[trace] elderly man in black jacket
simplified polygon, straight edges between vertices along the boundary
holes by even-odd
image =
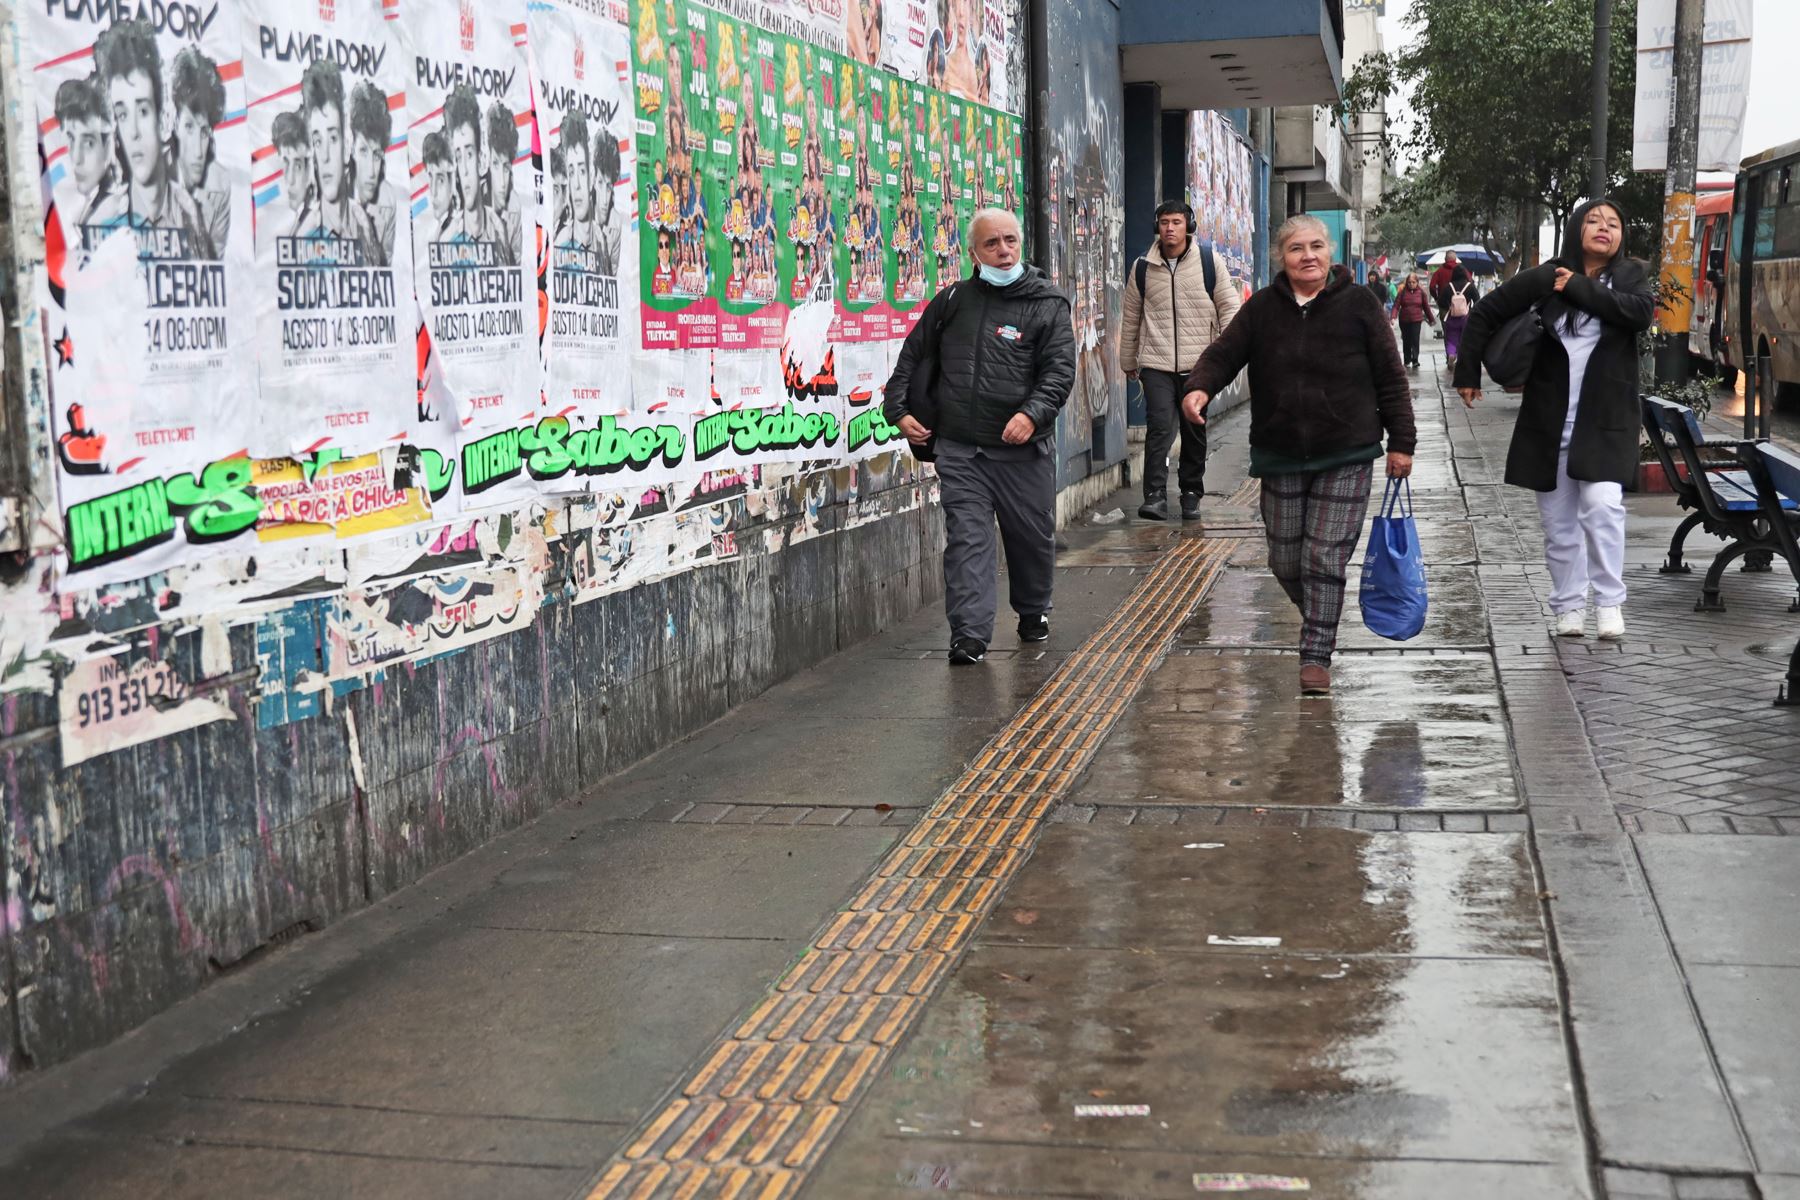
[[[1054,574],[1055,482],[1053,439],[1056,418],[1073,388],[1076,354],[1069,301],[1040,270],[1022,263],[1020,225],[1011,212],[985,208],[972,218],[966,239],[977,267],[976,275],[951,285],[934,298],[903,345],[886,390],[885,414],[916,447],[934,443],[946,529],[944,567],[951,664],[968,665],[982,661],[993,635],[996,612],[996,518],[1008,565],[1011,604],[1019,617],[1018,634],[1022,643],[1047,640]]]

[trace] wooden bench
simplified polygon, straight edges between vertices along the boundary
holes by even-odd
[[[1643,399],[1643,423],[1681,507],[1694,510],[1675,531],[1662,574],[1690,572],[1682,557],[1686,538],[1697,527],[1729,543],[1712,560],[1695,611],[1724,611],[1720,585],[1725,568],[1741,557],[1746,559],[1744,570],[1768,571],[1776,554],[1783,557],[1800,588],[1800,554],[1794,553],[1791,525],[1800,502],[1788,497],[1779,497],[1784,520],[1772,523],[1767,519],[1750,470],[1703,461],[1701,447],[1729,447],[1737,456],[1757,442],[1708,443],[1692,409],[1653,397]]]
[[[1738,457],[1756,495],[1761,519],[1783,547],[1782,553],[1790,563],[1800,562],[1800,515],[1795,512],[1800,506],[1800,455],[1767,443],[1741,443],[1738,449]],[[1800,707],[1800,641],[1797,641],[1790,659],[1787,677],[1775,702],[1777,706]],[[1800,613],[1800,596],[1788,610]]]

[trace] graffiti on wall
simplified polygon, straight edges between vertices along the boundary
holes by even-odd
[[[1117,56],[1117,11],[1111,5],[1089,6],[1063,2],[1049,4],[1047,51],[1056,59],[1047,90],[1042,164],[1048,243],[1045,254],[1051,279],[1071,294],[1079,357],[1075,387],[1058,428],[1059,487],[1125,457],[1124,383],[1117,356],[1124,264],[1122,209],[1116,199],[1123,191],[1122,140],[1117,132],[1124,98]]]
[[[820,3],[815,0],[336,0],[318,5],[222,0],[206,22],[185,21],[181,6],[149,6],[123,20],[93,6],[41,5],[20,18],[43,166],[45,268],[40,281],[57,511],[24,607],[5,616],[9,687],[43,686],[45,675],[17,668],[48,653],[86,663],[97,642],[162,622],[218,616],[264,623],[271,714],[308,716],[318,691],[528,625],[555,594],[542,548],[570,541],[577,601],[745,552],[738,535],[759,508],[804,511],[807,474],[893,454],[901,439],[879,413],[895,351],[931,295],[967,269],[961,232],[976,207],[1023,205],[1022,40],[1018,0]],[[1107,343],[1106,297],[1086,303],[1090,351]],[[1095,207],[1080,253],[1091,258],[1108,235]],[[466,537],[509,527],[505,551]],[[302,627],[317,631],[318,662],[303,662]],[[739,480],[734,495],[701,499],[718,479]],[[1088,388],[1091,413],[1111,412],[1105,388]]]

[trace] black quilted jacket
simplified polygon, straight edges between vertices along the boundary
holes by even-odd
[[[973,445],[1003,445],[1002,431],[1013,416],[1021,412],[1033,419],[1036,440],[1051,436],[1059,413],[1073,388],[1076,354],[1069,301],[1038,268],[1028,267],[1025,276],[1006,288],[997,288],[977,278],[963,279],[934,298],[902,346],[886,391],[885,414],[894,423],[909,412],[908,393],[913,374],[932,358],[931,343],[936,336],[936,377],[930,392],[937,409],[937,423],[925,422],[938,436]]]

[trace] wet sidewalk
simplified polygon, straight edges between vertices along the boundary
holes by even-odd
[[[1620,646],[1550,639],[1535,505],[1497,480],[1516,401],[1496,394],[1467,414],[1430,356],[1416,380],[1421,443],[1414,487],[1434,605],[1422,636],[1398,646],[1361,629],[1352,592],[1330,699],[1297,696],[1298,618],[1265,569],[1252,488],[1242,488],[1247,413],[1219,422],[1204,522],[1080,524],[1060,559],[1054,639],[1044,648],[999,642],[984,667],[951,672],[935,611],[787,682],[570,807],[431,876],[411,892],[237,973],[124,1041],[0,1096],[0,1194],[40,1196],[914,1196],[1172,1197],[1219,1193],[1369,1198],[1800,1198],[1800,1063],[1791,1016],[1800,1000],[1800,804],[1800,711],[1768,707],[1797,629],[1786,575],[1730,575],[1727,614],[1692,613],[1699,578],[1655,574],[1677,514],[1669,497],[1633,499],[1631,636]]]

